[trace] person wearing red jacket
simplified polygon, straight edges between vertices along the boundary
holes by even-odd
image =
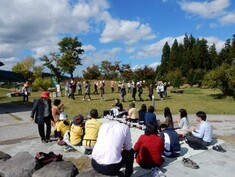
[[[136,162],[143,168],[150,169],[154,167],[158,167],[161,166],[164,161],[164,159],[162,156],[162,154],[164,150],[164,143],[162,139],[159,135],[158,132],[158,128],[156,124],[147,124],[146,127],[145,134],[141,135],[137,141],[134,146],[134,150],[136,153]]]

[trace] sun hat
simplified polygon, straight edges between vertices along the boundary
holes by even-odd
[[[62,120],[67,120],[68,118],[67,114],[66,114],[63,112],[61,112],[59,116],[59,120],[64,121]]]
[[[50,98],[50,93],[48,91],[44,91],[41,93],[41,97],[44,98]]]
[[[84,120],[84,116],[81,114],[76,115],[73,119],[73,124],[77,125],[81,124]]]

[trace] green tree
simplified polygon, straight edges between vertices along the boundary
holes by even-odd
[[[140,68],[133,71],[133,76],[135,81],[141,81],[145,80],[147,84],[153,84],[155,83],[156,73],[153,68],[147,67],[149,66],[145,66],[142,68]]]
[[[60,67],[62,71],[62,72],[67,73],[73,78],[73,74],[77,66],[82,64],[81,61],[81,59],[79,55],[83,54],[84,50],[80,47],[82,47],[82,43],[78,41],[78,37],[73,37],[75,38],[69,37],[65,37],[58,43],[59,47],[59,49],[62,55],[60,59],[58,60],[58,64]]]
[[[203,83],[203,86],[206,86],[210,88],[215,88],[220,89],[225,96],[235,96],[235,65],[230,65],[226,63],[219,67],[213,70],[212,70],[205,75]]]
[[[168,68],[170,56],[170,51],[171,53],[170,47],[168,43],[169,42],[166,42],[163,48],[163,50],[161,58],[161,65],[157,67],[156,71],[158,79],[159,78],[164,77],[168,71]]]
[[[49,57],[45,55],[39,59],[42,61],[43,61],[43,65],[47,67],[51,72],[51,73],[55,78],[57,82],[60,82],[62,79],[62,70],[58,63],[60,59],[60,56],[58,54],[54,53],[50,53],[49,56]]]
[[[98,65],[94,65],[91,67],[87,67],[86,70],[84,70],[82,71],[84,79],[88,80],[97,79],[101,76],[101,74],[99,70],[99,66]]]
[[[16,65],[15,64],[12,68],[12,72],[13,71],[17,73],[22,74],[25,78],[27,80],[32,80],[32,73],[34,69],[35,59],[32,57],[28,57],[24,59],[20,62],[17,62]]]
[[[180,70],[181,69],[175,69],[175,70],[168,72],[165,78],[165,80],[169,81],[173,87],[178,88],[182,85],[183,85],[184,81],[183,76],[182,78],[182,74]]]

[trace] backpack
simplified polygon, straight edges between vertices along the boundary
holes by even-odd
[[[62,156],[61,154],[56,155],[55,153],[54,155],[54,152],[45,153],[43,152],[38,152],[37,154],[36,152],[35,159],[36,161],[35,170],[37,170],[48,164],[52,162],[59,161],[63,161]]]

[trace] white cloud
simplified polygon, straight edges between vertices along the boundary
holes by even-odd
[[[101,35],[100,42],[103,43],[107,43],[115,41],[122,41],[126,44],[132,44],[138,41],[143,39],[144,40],[154,39],[156,37],[152,32],[152,31],[151,27],[147,24],[142,24],[138,21],[120,20],[114,19],[109,16],[106,13],[106,19],[105,17],[106,23],[105,28]]]
[[[84,45],[83,44],[82,49],[84,49],[85,52],[89,52],[92,51],[90,52],[96,51],[96,47],[95,47],[92,45]]]
[[[209,2],[209,1],[198,2],[194,1],[182,1],[179,3],[182,9],[183,10],[189,13],[196,15],[198,15],[204,18],[214,18],[219,16],[222,14],[224,14],[225,9],[230,5],[229,2],[229,0],[213,0]]]
[[[229,24],[235,24],[235,11],[234,13],[228,14],[220,18],[219,18],[218,22],[219,20],[220,24],[224,25]]]

